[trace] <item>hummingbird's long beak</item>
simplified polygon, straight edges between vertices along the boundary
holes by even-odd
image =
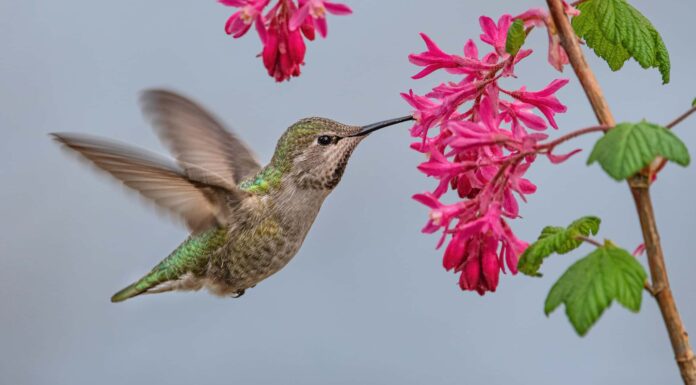
[[[399,117],[367,125],[362,127],[360,132],[356,133],[347,137],[355,137],[364,136],[369,134],[374,131],[393,125],[404,122],[409,121],[415,119],[410,115],[407,116]]]

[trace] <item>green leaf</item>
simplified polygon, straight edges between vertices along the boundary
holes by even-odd
[[[692,107],[696,107],[696,98],[694,98],[694,100],[692,102]]]
[[[653,159],[659,156],[666,158],[683,166],[687,166],[691,160],[686,146],[676,135],[666,128],[646,121],[642,121],[636,124],[630,123],[621,123],[609,131],[597,141],[587,162],[588,166],[597,160],[604,170],[613,178],[617,180],[623,180],[634,174],[651,163]]]
[[[581,13],[572,19],[572,24],[575,31],[593,49],[597,55],[605,60],[613,71],[618,71],[631,56],[644,68],[658,68],[662,77],[663,84],[669,83],[670,65],[669,55],[661,36],[647,18],[625,0],[588,0],[577,6]]]
[[[561,304],[565,304],[566,313],[571,323],[579,335],[584,336],[599,318],[605,309],[615,300],[628,309],[634,312],[639,312],[641,304],[643,288],[647,277],[645,270],[630,253],[608,242],[575,263],[566,271],[552,287],[547,297],[544,310],[547,316]]]
[[[513,56],[517,54],[524,43],[526,38],[526,35],[524,27],[524,22],[520,19],[516,19],[511,25],[508,31],[506,42],[506,52]]]
[[[521,256],[518,263],[518,270],[526,275],[535,276],[542,276],[539,271],[544,259],[554,253],[563,254],[570,252],[580,246],[584,241],[577,239],[580,236],[587,236],[597,234],[601,222],[600,218],[592,216],[587,216],[579,219],[570,224],[567,228],[547,226],[542,231],[537,241],[530,245]]]

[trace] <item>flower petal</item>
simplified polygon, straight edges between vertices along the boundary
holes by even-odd
[[[308,3],[301,7],[296,11],[291,16],[289,24],[288,24],[290,31],[295,31],[303,24],[309,13],[309,8],[310,4]]]
[[[327,1],[324,1],[324,6],[328,12],[329,12],[335,15],[345,15],[352,14],[352,12],[351,8],[344,4],[339,3],[335,3]]]

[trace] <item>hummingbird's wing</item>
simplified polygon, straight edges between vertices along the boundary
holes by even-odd
[[[223,126],[219,121],[203,108],[187,98],[172,92],[163,90],[148,90],[143,93],[141,101],[144,113],[152,122],[161,140],[168,146],[175,157],[190,175],[196,170],[189,172],[186,164],[195,165],[218,174],[234,185],[259,171],[261,167],[248,147],[238,138]]]
[[[142,150],[118,143],[81,134],[61,133],[53,133],[53,137],[69,149],[74,150],[102,170],[107,172],[129,187],[135,190],[161,207],[183,219],[191,231],[196,233],[217,225],[224,225],[228,204],[241,201],[246,193],[229,184],[222,178],[206,170],[190,166],[197,174],[194,179],[166,160]]]

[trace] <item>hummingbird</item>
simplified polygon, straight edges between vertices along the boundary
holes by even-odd
[[[140,279],[114,294],[110,301],[120,302],[139,295],[176,291],[195,291],[204,288],[214,295],[238,297],[257,284],[282,269],[298,252],[325,199],[340,182],[348,161],[357,145],[371,133],[382,128],[414,119],[409,115],[364,126],[347,125],[325,118],[313,117],[302,119],[291,125],[280,137],[271,160],[265,167],[261,166],[249,148],[214,116],[192,100],[168,90],[149,90],[142,93],[141,102],[144,115],[149,119],[157,135],[174,156],[174,161],[128,145],[84,134],[68,133],[51,133],[55,140],[151,201],[158,207],[182,220],[191,232],[188,238]]]

